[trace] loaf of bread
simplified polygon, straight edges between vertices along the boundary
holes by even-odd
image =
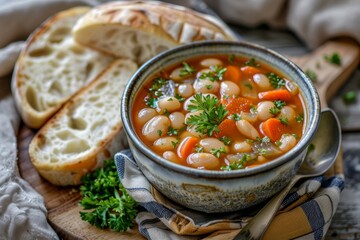
[[[117,60],[112,64],[91,83],[80,91],[69,101],[64,105],[62,109],[43,126],[34,137],[30,145],[29,153],[32,162],[42,176],[50,182],[54,184],[63,186],[80,184],[81,177],[86,173],[102,165],[104,159],[112,158],[116,151],[122,148],[126,138],[122,133],[122,124],[120,116],[120,103],[122,94],[126,84],[138,67],[135,63],[130,60]]]
[[[80,45],[73,40],[71,32],[72,27],[81,16],[88,12],[90,8],[86,7],[79,7],[64,11],[59,13],[49,19],[30,36],[27,42],[26,48],[22,51],[15,68],[12,83],[12,89],[16,104],[24,122],[29,126],[33,128],[39,128],[55,113],[56,113],[69,98],[90,81],[94,79],[99,73],[113,61],[112,57],[106,55]]]
[[[106,53],[122,58],[128,58],[141,64],[158,53],[181,44],[202,40],[236,40],[235,36],[220,22],[210,16],[201,14],[184,7],[153,1],[126,1],[124,2],[113,2],[99,6],[94,8],[81,18],[73,28],[73,34],[76,41],[81,44]]]

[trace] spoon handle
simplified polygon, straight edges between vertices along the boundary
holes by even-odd
[[[237,240],[254,240],[261,239],[278,209],[282,201],[288,193],[293,186],[301,177],[300,175],[295,175],[295,176],[284,189],[270,200],[249,222],[240,232],[234,239]]]

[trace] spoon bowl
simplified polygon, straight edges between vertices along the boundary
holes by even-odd
[[[308,152],[304,160],[297,173],[287,186],[264,206],[241,231],[235,238],[236,240],[245,239],[261,239],[271,221],[278,209],[282,201],[296,182],[302,178],[315,177],[324,174],[334,163],[339,153],[341,146],[341,129],[339,121],[334,111],[328,108],[323,110],[321,113],[320,125],[308,149]]]

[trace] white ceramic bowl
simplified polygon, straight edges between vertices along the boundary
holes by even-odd
[[[180,204],[189,208],[206,212],[226,212],[240,210],[254,205],[264,201],[282,189],[296,173],[305,156],[307,148],[318,127],[320,115],[320,105],[318,95],[311,81],[294,63],[282,56],[270,50],[260,46],[243,42],[209,41],[211,42],[197,42],[166,51],[149,60],[136,72],[129,82],[122,97],[121,110],[122,119],[132,152],[140,168],[151,184],[167,197]],[[135,132],[131,119],[134,99],[138,92],[154,73],[173,65],[185,61],[191,57],[222,54],[255,58],[258,62],[263,63],[277,70],[285,77],[297,83],[300,88],[304,100],[305,114],[303,136],[295,147],[285,154],[270,162],[253,168],[229,171],[214,171],[195,169],[173,163],[156,154],[142,142]]]

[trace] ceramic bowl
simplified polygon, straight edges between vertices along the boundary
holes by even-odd
[[[264,201],[282,189],[291,179],[295,175],[305,156],[307,148],[318,127],[320,114],[320,106],[317,92],[310,79],[291,61],[273,51],[257,45],[243,42],[228,42],[213,41],[209,42],[199,42],[181,46],[162,53],[149,60],[131,78],[122,97],[121,110],[122,119],[131,150],[138,165],[146,177],[155,188],[167,197],[180,204],[191,209],[210,213],[215,212],[226,212],[244,209]],[[297,83],[301,90],[304,101],[305,113],[303,136],[295,147],[285,154],[270,162],[253,168],[229,171],[215,171],[195,169],[173,163],[156,154],[142,142],[135,132],[131,119],[134,99],[138,92],[153,74],[167,67],[194,57],[211,55],[224,54],[254,58],[280,72],[285,77]]]

